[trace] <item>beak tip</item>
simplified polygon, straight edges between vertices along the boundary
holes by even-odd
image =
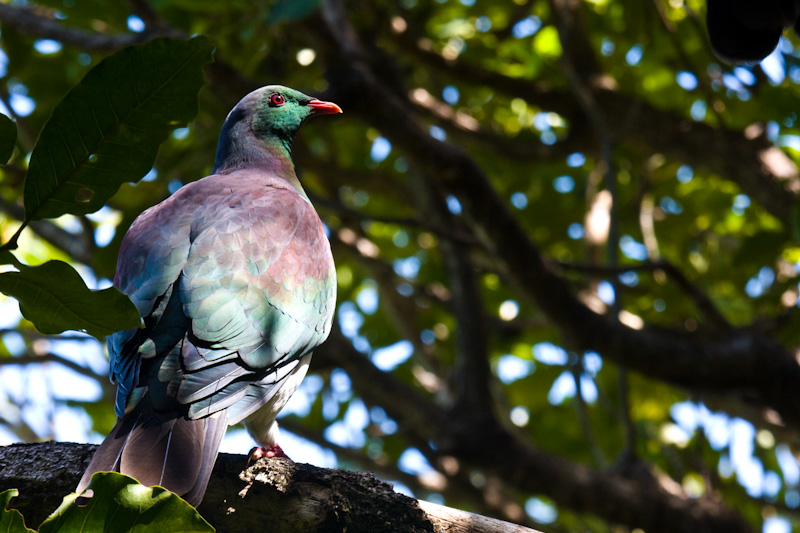
[[[334,114],[343,113],[342,109],[336,104],[332,102],[328,102],[314,99],[309,101],[307,105],[313,109],[316,113],[323,114]]]

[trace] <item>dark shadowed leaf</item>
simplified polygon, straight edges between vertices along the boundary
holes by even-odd
[[[6,264],[13,264],[20,272],[7,272],[0,274],[0,291],[19,300],[21,311],[24,317],[32,322],[42,334],[56,334],[68,330],[80,330],[100,338],[119,330],[140,327],[140,317],[136,306],[123,294],[114,287],[96,291],[88,289],[78,273],[68,264],[55,260],[33,267],[20,263],[8,252],[4,252],[0,260]]]
[[[101,472],[93,475],[89,485],[94,494],[86,506],[79,506],[74,502],[78,495],[73,493],[65,497],[62,504],[40,527],[40,533],[57,532],[84,532],[107,531],[144,532],[156,531],[163,532],[214,532],[213,528],[199,515],[195,509],[175,494],[160,487],[144,487],[132,478],[118,473],[108,472]]]
[[[278,0],[269,14],[268,21],[269,24],[276,24],[281,22],[298,20],[303,18],[310,14],[319,5],[319,0]]]
[[[124,49],[98,64],[60,103],[43,129],[32,155],[25,183],[24,197],[27,220],[57,217],[65,213],[84,214],[96,211],[113,195],[124,182],[137,181],[151,169],[159,147],[171,130],[185,124],[195,116],[197,111],[197,93],[203,82],[202,67],[211,61],[212,45],[205,37],[196,37],[188,41],[174,40],[164,38]]]
[[[18,495],[18,489],[10,489],[0,493],[0,531],[10,533],[21,533],[33,531],[25,526],[23,516],[17,510],[11,509],[7,509],[10,500]]]
[[[9,118],[5,115],[0,114],[0,164],[5,164],[10,158],[14,151],[17,135],[17,131],[16,124]]]

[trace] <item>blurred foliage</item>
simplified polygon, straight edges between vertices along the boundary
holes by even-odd
[[[705,124],[722,140],[726,132],[751,129],[793,166],[800,162],[800,136],[796,103],[800,95],[800,51],[794,35],[785,37],[775,54],[759,65],[725,65],[711,54],[703,25],[704,2],[697,0],[589,0],[577,2],[602,85],[631,100],[630,115],[604,117],[614,129],[624,129],[641,104],[670,112],[675,122],[650,126],[663,134],[662,145],[611,140],[621,275],[609,275],[606,245],[590,243],[586,236],[599,226],[589,216],[603,189],[605,162],[588,120],[572,102],[556,18],[550,1],[379,0],[352,3],[348,15],[364,39],[374,45],[373,64],[397,66],[395,90],[412,101],[431,135],[461,146],[485,170],[495,189],[546,256],[561,263],[575,291],[596,308],[607,312],[616,286],[616,304],[636,324],[714,337],[690,292],[678,288],[662,269],[641,267],[648,260],[668,260],[685,276],[694,292],[706,295],[730,324],[765,332],[793,350],[800,344],[797,307],[800,244],[788,226],[726,174],[676,158],[686,141],[676,124]],[[639,374],[627,374],[629,407],[625,413],[617,366],[595,353],[576,353],[544,314],[506,281],[502,265],[467,239],[484,304],[478,312],[487,326],[495,410],[513,430],[540,448],[580,463],[607,469],[633,454],[690,496],[719,498],[755,525],[778,516],[800,526],[798,476],[792,469],[795,438],[753,416],[748,431],[718,397],[706,397]],[[446,402],[457,349],[458,320],[440,243],[464,228],[441,228],[423,215],[412,158],[344,107],[342,118],[305,125],[294,148],[298,172],[331,234],[339,282],[338,326],[356,349],[434,402]],[[392,420],[379,405],[364,405],[341,369],[312,364],[312,374],[298,393],[308,401],[285,419],[285,428],[336,452],[339,463],[403,483],[419,497],[556,531],[623,531],[605,521],[508,486],[492,501],[485,476],[478,470],[451,477],[430,443],[413,440],[403,420]],[[323,97],[333,73],[325,62],[316,2],[159,0],[126,3],[103,0],[41,0],[36,11],[51,23],[110,38],[162,27],[211,39],[217,60],[255,86],[278,82]],[[218,79],[201,89],[197,118],[165,139],[150,173],[138,183],[124,183],[98,215],[58,217],[54,222],[71,240],[56,242],[29,230],[18,240],[20,261],[58,259],[75,264],[89,285],[108,286],[123,233],[137,215],[181,185],[209,174],[221,121],[246,90],[231,94]],[[18,228],[22,183],[36,138],[64,96],[110,53],[105,48],[51,41],[8,24],[0,37],[0,98],[20,129],[13,156],[0,175],[0,238],[6,243]],[[94,431],[106,433],[114,422],[110,388],[104,383],[92,400],[51,390],[46,409],[31,393],[0,392],[0,437],[30,440],[53,437],[57,406],[69,406]],[[0,380],[18,379],[19,373],[3,375],[21,359],[31,369],[40,356],[100,383],[105,373],[86,358],[59,352],[55,340],[46,341],[25,321],[3,324]],[[537,102],[500,89],[485,72],[527,84],[549,97]],[[710,157],[737,159],[720,140],[705,147]],[[455,219],[465,215],[457,197],[446,198]],[[410,449],[420,451],[432,465],[408,460]],[[444,487],[430,481],[433,468],[451,482]],[[49,425],[38,422],[37,409],[51,416]],[[633,450],[626,445],[629,432],[635,433]],[[453,62],[468,68],[444,68]]]

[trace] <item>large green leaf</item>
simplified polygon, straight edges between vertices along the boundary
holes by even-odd
[[[10,158],[13,153],[15,147],[17,135],[17,129],[15,124],[11,119],[4,115],[0,114],[0,164],[5,164]]]
[[[163,38],[121,50],[94,67],[79,84],[70,91],[57,107],[44,127],[31,157],[24,190],[26,221],[56,217],[68,213],[80,215],[96,211],[127,181],[137,181],[151,169],[160,145],[172,129],[185,124],[195,116],[197,111],[197,93],[203,82],[202,67],[211,61],[212,44],[202,36],[186,41]]]
[[[10,489],[0,493],[0,531],[10,533],[23,533],[33,531],[25,526],[24,519],[22,515],[17,510],[7,509],[10,500],[18,495],[18,489]]]
[[[172,532],[211,532],[215,531],[190,505],[175,494],[161,487],[145,487],[132,478],[118,473],[108,472],[100,472],[93,475],[88,488],[95,493],[86,506],[79,506],[74,502],[78,495],[73,493],[65,497],[61,505],[40,527],[40,533],[59,532],[68,532],[73,533],[107,531],[143,532],[158,531],[163,533]]]
[[[140,327],[141,320],[136,306],[122,293],[114,287],[96,291],[88,289],[78,273],[68,264],[55,260],[36,266],[25,265],[16,260],[10,252],[1,252],[0,261],[14,265],[20,271],[0,273],[0,291],[19,300],[21,313],[43,334],[56,334],[68,330],[82,330],[100,339],[118,330]]]

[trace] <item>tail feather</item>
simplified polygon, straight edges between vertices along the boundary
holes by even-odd
[[[199,504],[205,492],[227,424],[227,417],[224,412],[214,417],[192,420],[174,413],[143,413],[134,411],[120,419],[115,427],[96,452],[77,489],[79,494],[86,488],[93,473],[100,471],[116,471],[135,478],[145,486],[160,485],[180,495],[194,506]]]
[[[218,453],[223,438],[226,432],[227,426],[227,414],[224,410],[209,417],[198,420],[206,425],[205,432],[205,439],[203,443],[203,455],[199,472],[198,471],[197,481],[192,489],[184,495],[184,499],[196,507],[202,500],[206,490]]]
[[[137,425],[141,417],[141,413],[137,413],[134,417],[132,413],[119,419],[107,437],[95,452],[89,465],[83,475],[76,490],[78,495],[85,491],[93,474],[102,471],[107,471],[120,472],[120,459],[123,449],[128,441],[131,433]]]

